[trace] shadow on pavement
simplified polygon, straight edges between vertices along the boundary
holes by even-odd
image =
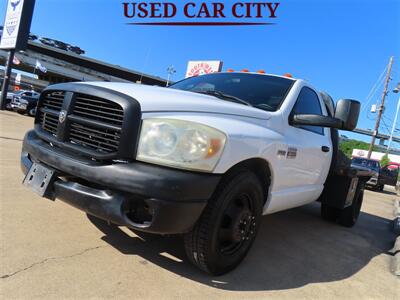
[[[94,217],[88,216],[91,222],[106,235],[101,238],[125,255],[137,255],[150,262],[172,272],[189,279],[214,287],[227,290],[248,291],[289,289],[303,286],[310,283],[327,282],[341,280],[351,276],[367,265],[372,258],[382,253],[386,253],[392,246],[394,236],[389,229],[390,220],[365,213],[361,213],[358,223],[354,228],[344,228],[332,223],[324,222],[319,216],[319,204],[315,203],[310,205],[276,214],[265,216],[255,243],[248,256],[237,269],[223,276],[213,277],[201,272],[189,263],[186,258],[181,236],[160,236],[136,232],[137,237],[131,237],[116,226],[109,225],[105,222]]]

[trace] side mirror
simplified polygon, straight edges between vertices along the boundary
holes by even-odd
[[[295,125],[300,125],[317,126],[322,127],[337,128],[341,128],[342,124],[342,121],[338,119],[326,116],[319,115],[313,114],[297,114],[292,116],[290,120],[290,124]]]
[[[337,102],[337,103],[335,111],[335,118],[341,120],[343,123],[341,128],[338,129],[340,129],[352,131],[356,128],[359,116],[360,110],[361,105],[359,101],[347,99],[342,99]]]
[[[337,102],[334,117],[310,114],[298,114],[290,116],[290,124],[295,125],[299,125],[318,126],[323,127],[334,128],[351,131],[355,129],[357,124],[360,110],[360,102],[354,100],[342,99]]]

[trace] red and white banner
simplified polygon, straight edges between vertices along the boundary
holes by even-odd
[[[222,68],[222,61],[189,61],[185,78],[196,76],[213,73],[220,72]]]
[[[353,148],[352,157],[356,157],[367,158],[368,152],[367,150],[355,149],[354,150]],[[388,154],[388,157],[391,163],[398,165],[400,165],[400,155],[390,154]],[[378,161],[380,161],[385,154],[386,153],[372,151],[374,152],[371,153],[371,159]]]

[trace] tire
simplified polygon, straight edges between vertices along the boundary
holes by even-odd
[[[363,201],[364,191],[363,189],[360,189],[357,194],[351,206],[347,207],[341,211],[337,221],[340,224],[346,227],[351,227],[355,225],[358,219],[361,209]]]
[[[36,108],[33,108],[28,111],[28,115],[31,117],[34,117],[36,113]]]
[[[25,112],[21,111],[17,111],[17,113],[21,115],[25,115]]]
[[[382,185],[384,184],[380,185],[378,189],[379,191],[383,191],[384,189],[384,185]]]
[[[325,220],[332,222],[335,222],[338,218],[341,212],[340,209],[333,207],[330,206],[326,204],[322,203],[321,206],[321,217]]]
[[[221,275],[234,269],[244,258],[251,247],[260,226],[264,199],[264,190],[260,181],[255,174],[247,170],[243,170],[221,182],[192,231],[186,234],[184,238],[186,254],[191,262],[202,270],[213,275]]]

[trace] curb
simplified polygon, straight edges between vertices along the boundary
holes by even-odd
[[[393,227],[393,231],[398,235],[399,235],[396,239],[394,246],[389,252],[393,254],[393,257],[391,261],[391,270],[394,275],[399,276],[400,276],[400,200],[398,199],[394,199],[394,214]]]
[[[391,270],[394,275],[399,276],[400,276],[400,235],[396,240],[394,246],[389,252],[393,254],[393,257],[391,261]]]
[[[393,214],[394,212],[393,230],[396,234],[400,234],[400,200],[398,199],[394,199],[394,209]]]

